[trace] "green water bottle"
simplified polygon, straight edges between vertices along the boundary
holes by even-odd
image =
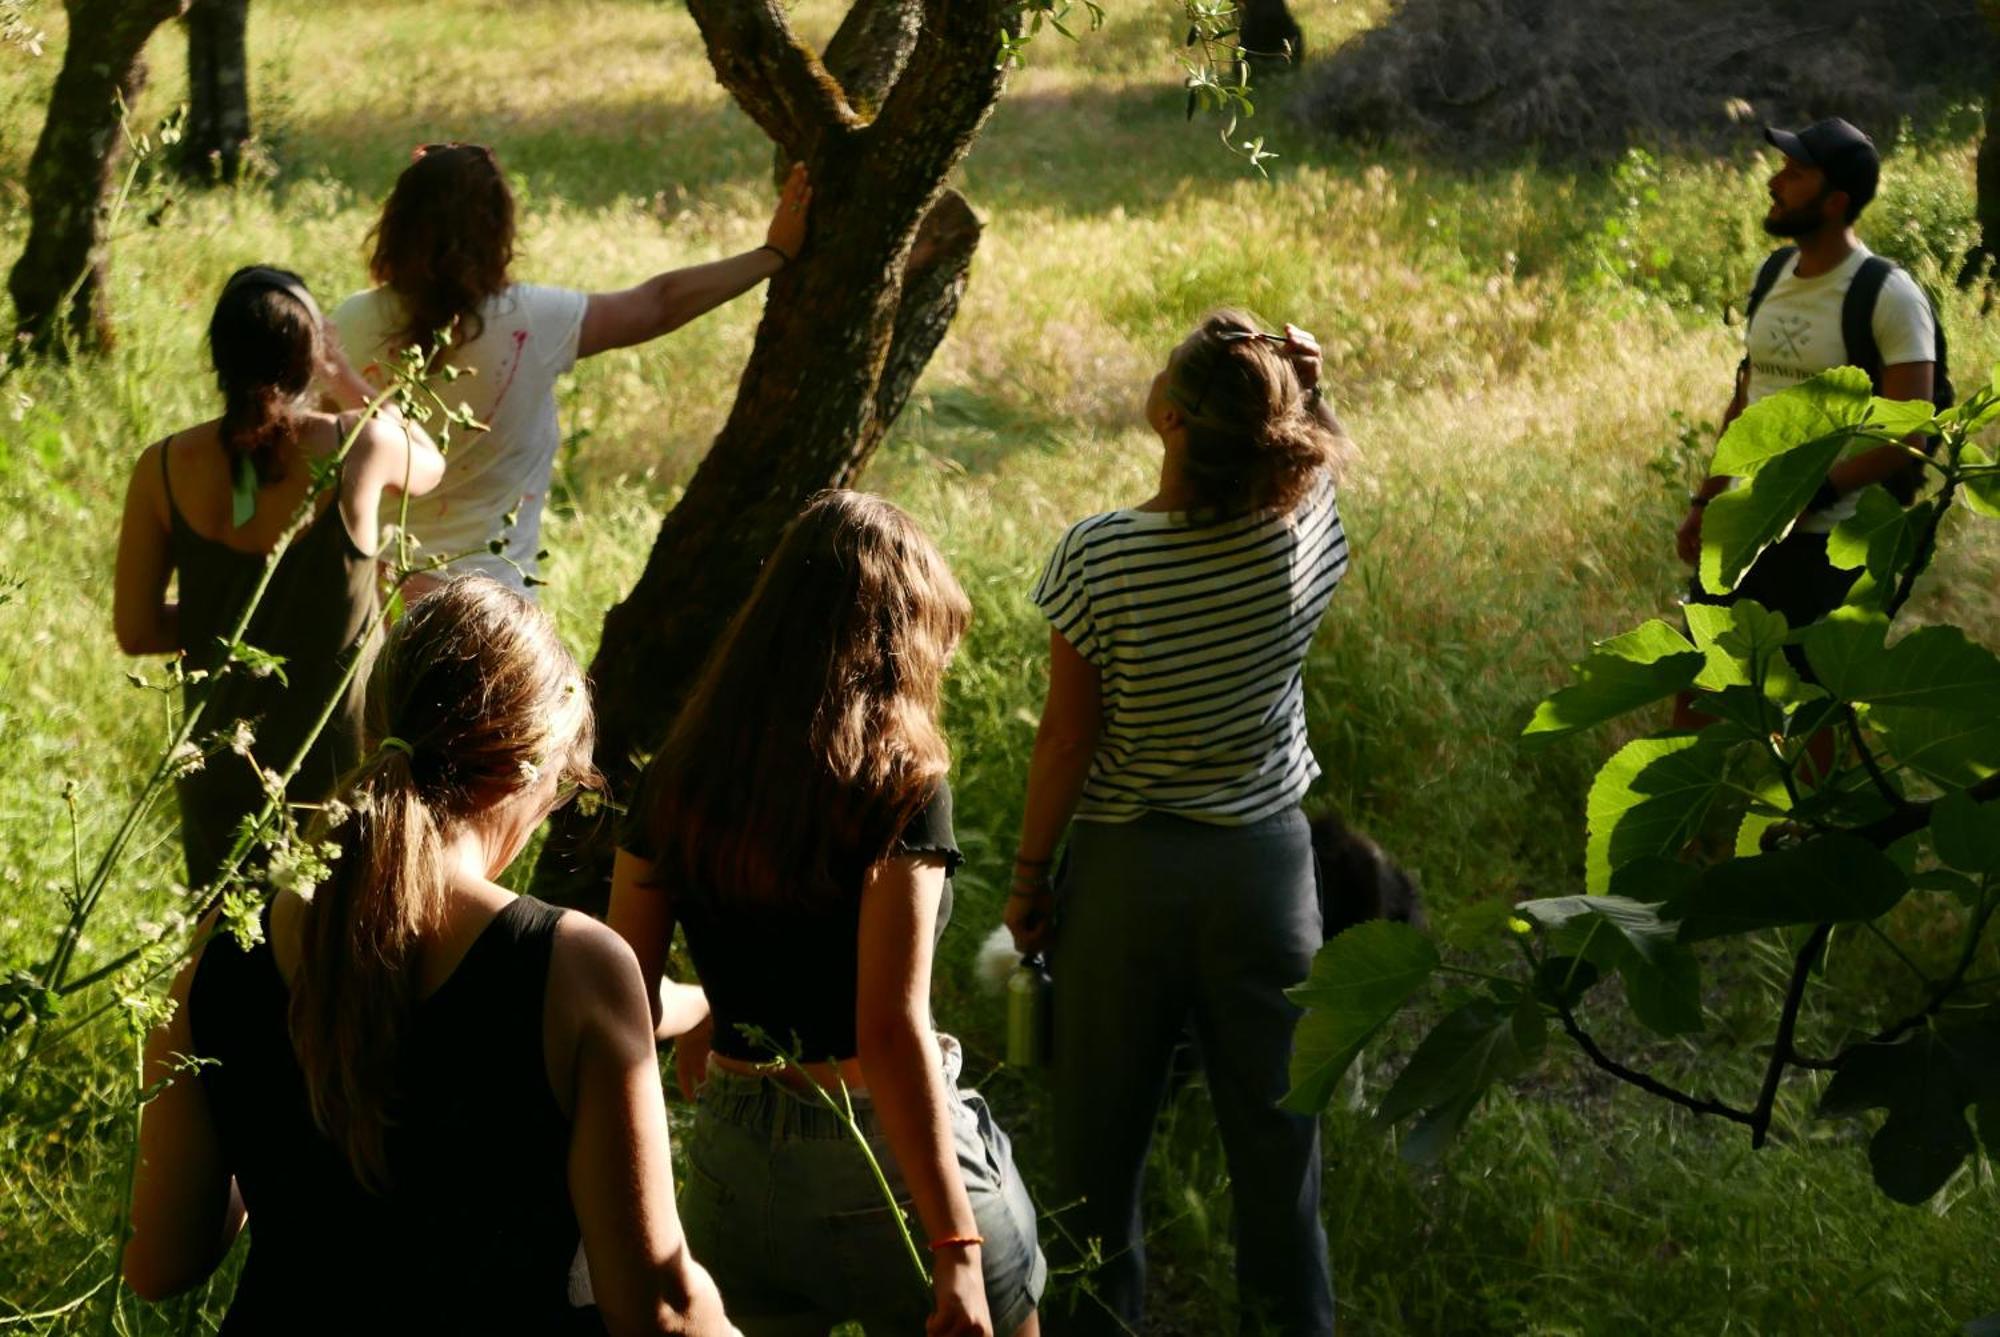
[[[1050,1062],[1053,1012],[1052,1005],[1053,983],[1043,957],[1037,952],[1023,957],[1007,980],[1007,1028],[1006,1061],[1016,1067],[1044,1067]]]

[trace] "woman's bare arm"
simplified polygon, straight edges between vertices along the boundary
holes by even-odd
[[[181,649],[178,628],[178,603],[165,597],[172,572],[167,501],[162,477],[161,456],[167,447],[164,441],[143,451],[130,478],[122,516],[114,579],[114,626],[118,644],[125,653],[134,655],[173,654]]]
[[[858,942],[856,1020],[857,1055],[884,1134],[909,1187],[919,1221],[932,1241],[976,1239],[978,1228],[958,1164],[951,1122],[950,1096],[945,1083],[929,1005],[935,927],[945,878],[944,863],[934,855],[903,855],[874,864],[864,882]],[[981,1252],[977,1244],[947,1247],[936,1251],[934,1280],[944,1331],[990,1331],[980,1267]]]
[[[1088,778],[1101,727],[1101,674],[1053,626],[1050,631],[1050,685],[1032,751],[1018,857],[1021,861],[1004,916],[1020,951],[1035,951],[1047,941],[1051,905],[1046,883],[1046,867],[1074,812]]]
[[[606,1328],[614,1335],[672,1333],[731,1334],[714,1282],[690,1255],[675,1207],[669,1138],[647,994],[638,962],[624,940],[586,916],[571,914],[559,924],[550,971],[551,1077],[567,1072],[571,1134],[568,1168],[570,1190],[590,1267],[592,1287]]]
[[[795,164],[785,183],[763,247],[725,259],[665,272],[624,290],[589,295],[578,342],[578,358],[647,342],[675,329],[738,296],[773,275],[801,253],[811,192],[803,164]]]
[[[705,1074],[710,1037],[710,1009],[704,990],[697,985],[678,983],[666,977],[665,966],[676,924],[668,899],[654,883],[654,868],[650,862],[621,849],[616,853],[607,923],[626,941],[637,958],[652,1007],[656,1039],[675,1041],[677,1083],[684,1097],[692,1099]]]
[[[131,1217],[132,1234],[121,1262],[125,1280],[140,1297],[155,1301],[180,1293],[207,1278],[227,1252],[246,1216],[226,1162],[202,1082],[188,1064],[194,1049],[188,1001],[200,953],[183,967],[168,993],[175,1006],[173,1015],[149,1034],[144,1053],[144,1083],[160,1092],[143,1108]]]

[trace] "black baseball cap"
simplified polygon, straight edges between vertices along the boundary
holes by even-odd
[[[1872,139],[1841,117],[1818,121],[1797,132],[1767,126],[1763,132],[1767,141],[1786,155],[1823,171],[1830,188],[1844,191],[1849,197],[1851,213],[1856,213],[1874,198],[1879,180],[1880,158]]]

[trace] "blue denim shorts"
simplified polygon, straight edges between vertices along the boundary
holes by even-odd
[[[838,1321],[859,1321],[871,1337],[921,1333],[934,1299],[914,1271],[893,1213],[905,1213],[920,1255],[929,1260],[904,1180],[866,1093],[853,1095],[854,1116],[898,1201],[896,1208],[886,1200],[851,1132],[816,1096],[768,1079],[712,1069],[700,1095],[678,1207],[692,1252],[716,1280],[730,1316],[748,1333],[824,1330]],[[980,1231],[987,1300],[997,1335],[1013,1334],[1037,1306],[1048,1274],[1037,1240],[1035,1210],[1012,1160],[1010,1145],[978,1093],[955,1088],[961,1060],[955,1040],[941,1035],[957,1159]]]

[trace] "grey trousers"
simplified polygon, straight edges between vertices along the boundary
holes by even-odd
[[[1102,1261],[1067,1314],[1047,1313],[1052,1333],[1143,1332],[1144,1247],[1140,1206],[1145,1161],[1174,1050],[1190,1026],[1198,1043],[1231,1175],[1238,1287],[1245,1335],[1266,1332],[1312,1337],[1333,1333],[1334,1312],[1327,1243],[1319,1211],[1321,1176],[1317,1120],[1281,1111],[1297,1011],[1281,991],[1305,979],[1322,934],[1307,821],[1295,807],[1247,827],[1223,827],[1155,814],[1122,824],[1075,822],[1058,891],[1058,925],[1054,952],[1054,1134],[1059,1203],[1079,1203],[1060,1217],[1073,1247],[1097,1240]]]

